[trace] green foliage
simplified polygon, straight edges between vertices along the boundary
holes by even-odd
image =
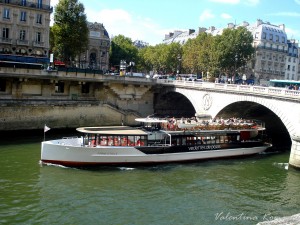
[[[241,67],[246,65],[247,61],[249,61],[253,55],[254,49],[252,45],[253,39],[252,35],[245,27],[240,27],[236,29],[225,29],[221,35],[216,37],[217,60],[219,61],[222,71],[230,73],[234,73],[235,70]]]
[[[140,68],[149,71],[154,71],[160,73],[175,73],[177,69],[179,69],[180,65],[180,61],[182,56],[182,46],[178,43],[172,43],[168,45],[166,44],[159,44],[155,46],[150,46],[140,50],[139,52],[139,56],[141,64],[139,64]]]
[[[54,20],[54,24],[51,30],[52,33],[50,42],[52,46],[55,57],[66,62],[74,60],[74,58],[87,49],[89,39],[88,38],[88,29],[86,15],[84,12],[84,6],[76,0],[60,0],[57,5],[55,9]]]
[[[204,32],[200,33],[195,39],[190,39],[182,46],[178,43],[172,43],[168,45],[164,44],[159,44],[155,46],[150,46],[140,50],[138,55],[139,61],[138,68],[141,70],[169,73],[174,73],[181,65],[181,73],[205,74],[209,72],[211,76],[217,77],[221,73],[227,73],[232,74],[237,69],[246,65],[253,55],[255,49],[252,47],[253,39],[252,34],[243,27],[240,27],[236,29],[225,29],[222,35],[213,36]]]
[[[214,76],[218,76],[220,72],[227,73],[232,73],[239,68],[245,66],[248,61],[250,60],[254,53],[254,49],[252,46],[253,38],[251,32],[247,31],[245,27],[240,27],[236,29],[225,29],[221,35],[213,36],[204,32],[199,34],[196,39],[189,39],[183,47],[183,65],[186,71],[193,73],[208,72]]]
[[[121,60],[125,60],[128,63],[132,61],[133,62],[137,63],[138,57],[138,49],[134,46],[132,41],[130,38],[126,37],[123,35],[118,35],[113,38],[111,42],[110,53],[110,62],[111,66],[114,66],[119,65]]]

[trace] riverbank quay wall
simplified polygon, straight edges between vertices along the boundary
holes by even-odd
[[[75,128],[79,126],[94,126],[117,125],[136,125],[134,119],[138,116],[145,116],[153,113],[153,94],[152,89],[153,83],[150,79],[135,77],[106,75],[96,74],[92,72],[79,72],[75,70],[58,71],[52,70],[45,70],[12,68],[0,67],[0,131],[13,130],[39,129],[43,128],[45,124],[52,128]]]

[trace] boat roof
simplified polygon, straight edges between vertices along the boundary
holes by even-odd
[[[126,126],[109,126],[105,127],[82,127],[75,129],[78,131],[84,133],[94,134],[113,135],[124,135],[128,136],[133,135],[146,135],[148,134],[144,131],[140,129],[132,127]]]
[[[160,118],[147,117],[145,118],[138,118],[134,119],[138,122],[151,123],[163,123],[168,122],[168,120]]]
[[[163,131],[166,133],[173,135],[195,135],[199,134],[212,135],[216,134],[233,133],[238,133],[241,131],[237,130],[188,130],[184,131]]]

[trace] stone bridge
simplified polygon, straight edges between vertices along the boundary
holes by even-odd
[[[225,84],[202,82],[195,82],[178,80],[174,81],[166,80],[159,80],[157,81],[163,88],[159,95],[158,99],[166,99],[162,96],[178,94],[185,96],[187,100],[184,104],[191,104],[195,113],[203,114],[201,113],[209,114],[213,117],[218,117],[222,116],[226,117],[230,116],[246,118],[248,117],[260,119],[266,122],[266,128],[276,134],[273,138],[273,142],[278,143],[289,140],[291,144],[291,150],[289,164],[294,167],[300,168],[300,91],[296,90],[290,90],[282,88],[255,86],[243,85]],[[180,107],[186,108],[181,104]]]

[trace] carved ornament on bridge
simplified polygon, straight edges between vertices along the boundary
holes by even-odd
[[[205,94],[203,97],[202,102],[204,110],[207,110],[205,111],[209,110],[212,105],[212,98],[209,94]]]

